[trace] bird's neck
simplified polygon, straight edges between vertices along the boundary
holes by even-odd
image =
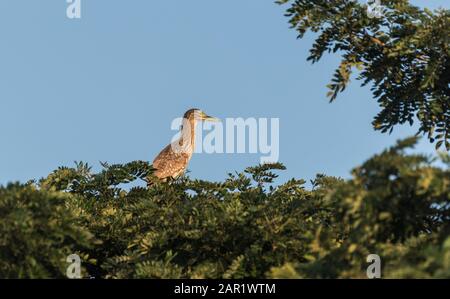
[[[194,119],[183,119],[183,124],[181,132],[180,144],[186,152],[191,153],[195,150],[195,136],[196,120]]]

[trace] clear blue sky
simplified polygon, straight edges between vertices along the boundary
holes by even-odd
[[[145,0],[82,0],[82,20],[70,20],[65,16],[66,0],[1,0],[0,5],[0,34],[2,41],[0,52],[0,184],[42,177],[60,165],[73,166],[73,161],[85,161],[99,168],[98,160],[119,163],[135,160],[151,160],[172,137],[170,122],[190,107],[198,107],[217,117],[280,117],[280,160],[289,167],[280,179],[293,177],[311,179],[318,173],[347,177],[351,168],[393,143],[396,139],[413,134],[416,129],[405,126],[397,128],[391,136],[373,131],[370,123],[378,108],[369,91],[356,82],[332,104],[328,104],[325,88],[338,61],[336,57],[328,56],[315,66],[305,61],[312,39],[296,40],[296,33],[290,29],[283,14],[286,7],[280,7],[271,0],[177,0],[167,1]],[[216,180],[222,179],[229,173],[259,163],[259,155],[216,155],[200,154],[194,156],[189,168],[192,177]],[[448,1],[412,1],[430,7],[448,6]],[[433,153],[433,146],[423,141],[417,150]]]

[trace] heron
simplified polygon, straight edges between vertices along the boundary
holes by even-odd
[[[184,114],[181,127],[180,128],[180,138],[165,147],[157,156],[153,162],[153,167],[155,170],[152,174],[161,181],[166,181],[169,179],[175,179],[184,174],[195,150],[195,131],[197,122],[204,121],[219,122],[219,119],[208,115],[199,109],[190,109]],[[150,186],[152,183],[148,182]]]

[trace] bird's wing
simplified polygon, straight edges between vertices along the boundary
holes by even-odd
[[[190,155],[186,153],[180,152],[182,153],[177,153],[172,150],[172,145],[170,144],[165,148],[163,149],[159,155],[155,158],[153,162],[153,166],[156,170],[154,173],[154,175],[161,179],[169,177],[173,177],[174,178],[178,176],[184,172],[188,163],[190,159]]]

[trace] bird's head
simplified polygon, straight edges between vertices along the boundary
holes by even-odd
[[[220,120],[217,118],[207,115],[206,113],[199,109],[190,109],[185,113],[184,118],[188,120],[207,121],[215,122],[219,122]]]

